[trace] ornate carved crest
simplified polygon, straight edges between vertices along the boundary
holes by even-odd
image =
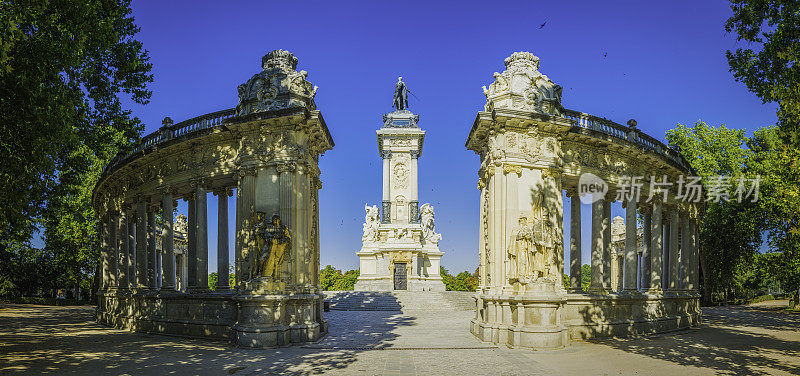
[[[292,53],[282,50],[276,50],[269,53],[262,58],[262,71],[254,75],[245,83],[238,86],[239,102],[236,108],[236,115],[240,116],[255,113],[295,107],[306,107],[310,110],[316,109],[314,98],[317,88],[306,80],[307,72],[302,69],[299,73],[295,70],[298,60]]]
[[[501,73],[494,73],[494,82],[487,87],[483,87],[487,100],[485,110],[490,111],[496,108],[509,108],[555,115],[560,115],[562,110],[561,99],[563,88],[538,71],[540,59],[529,52],[515,52],[509,57],[505,59],[506,70]]]

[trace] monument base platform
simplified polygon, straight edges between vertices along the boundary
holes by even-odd
[[[475,318],[471,320],[470,331],[480,340],[515,348],[550,349],[568,346],[571,341],[608,337],[626,337],[652,334],[684,329],[698,325],[700,321],[699,295],[692,293],[668,294],[611,294],[603,295],[581,294],[566,294],[546,296],[536,296],[502,293],[496,294],[478,293],[478,306]]]
[[[314,293],[297,293],[265,294],[249,292],[245,293],[203,293],[189,294],[174,292],[132,292],[124,290],[100,292],[97,310],[97,322],[108,326],[140,332],[227,340],[238,347],[266,348],[317,341],[328,331],[328,324],[322,317],[322,295]],[[265,291],[274,288],[277,284],[262,284]]]

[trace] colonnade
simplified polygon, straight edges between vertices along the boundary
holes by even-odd
[[[633,196],[622,200],[625,211],[625,245],[621,293],[675,293],[696,290],[698,286],[699,244],[697,210],[694,204],[667,202],[662,198],[665,193],[658,193],[648,200]],[[590,249],[591,271],[589,293],[612,293],[611,284],[611,205],[614,200],[607,198],[610,194],[591,203],[591,234]],[[581,202],[576,185],[565,189],[570,200],[570,239],[568,245],[570,280],[569,292],[581,294],[581,262],[584,252],[581,242],[582,229]],[[637,243],[637,220],[640,213],[643,219],[643,234],[641,262]]]
[[[176,263],[174,209],[177,205],[174,193],[169,190],[162,190],[161,195],[122,204],[120,210],[110,211],[102,218],[101,225],[102,266],[103,286],[107,290],[156,291],[177,291],[179,274]],[[203,185],[196,184],[192,191],[180,195],[188,204],[188,244],[186,258],[188,266],[186,292],[208,292],[208,262],[209,258],[207,212],[207,191]],[[218,278],[216,292],[231,292],[229,284],[228,203],[233,188],[224,188],[213,191],[218,200],[217,273]],[[161,239],[161,253],[156,247],[159,235]]]

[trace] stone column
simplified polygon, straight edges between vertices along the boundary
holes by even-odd
[[[101,244],[101,282],[100,289],[105,291],[109,286],[109,268],[110,260],[109,262],[110,255],[109,244],[109,215],[105,214],[101,219],[99,223],[99,232]]]
[[[581,285],[581,260],[582,256],[581,241],[581,204],[577,189],[574,188],[567,191],[571,199],[571,212],[570,235],[570,291],[575,293],[582,292]]]
[[[611,200],[604,200],[603,203],[603,240],[603,284],[605,289],[607,290],[611,288],[611,276],[612,278],[611,269],[611,225],[612,221],[611,212]]]
[[[119,289],[127,289],[129,286],[128,245],[129,247],[127,214],[125,209],[120,211],[118,226],[119,224],[118,236],[119,248],[118,267]]]
[[[165,192],[162,197],[162,209],[163,225],[162,242],[163,264],[163,272],[166,278],[163,278],[161,288],[163,290],[174,291],[176,286],[176,271],[175,266],[174,243],[173,203],[173,195],[169,192]]]
[[[197,260],[196,265],[197,269],[196,274],[197,282],[197,286],[200,291],[208,291],[208,241],[207,208],[207,195],[205,189],[202,185],[198,184],[195,190],[196,208],[197,212],[195,225],[197,226],[196,235],[197,244],[196,249],[196,254]]]
[[[662,208],[662,203],[657,196],[653,202],[651,225],[650,250],[650,279],[649,290],[652,292],[659,292],[662,288],[662,264],[663,244],[662,239],[663,231]]]
[[[693,212],[688,222],[689,234],[688,240],[690,252],[689,253],[689,258],[687,261],[687,265],[689,277],[686,289],[693,291],[697,288],[697,276],[698,260],[697,238],[696,219]]]
[[[390,171],[391,155],[391,151],[385,149],[382,154],[383,162],[383,179],[382,202],[382,223],[391,223],[391,203],[390,180]]]
[[[128,260],[128,288],[133,289],[137,286],[136,275],[136,252],[135,221],[136,223],[135,213],[132,207],[129,207],[127,215],[127,231],[128,246],[127,250],[128,254],[127,256]]]
[[[604,200],[601,199],[592,203],[591,246],[591,269],[590,290],[597,292],[604,290],[603,277],[604,246],[603,237]]]
[[[280,213],[281,223],[285,224],[292,235],[292,247],[291,252],[294,257],[285,256],[283,263],[280,279],[288,284],[297,283],[297,279],[299,275],[297,268],[299,263],[296,256],[300,250],[299,242],[297,238],[297,230],[294,209],[297,203],[295,195],[295,176],[294,172],[296,168],[295,164],[288,163],[279,165],[277,167],[279,186],[279,193]],[[290,274],[289,279],[284,279],[283,275],[287,270]]]
[[[626,211],[626,217],[625,224],[626,228],[625,241],[625,256],[623,279],[623,293],[638,293],[637,278],[638,273],[637,240],[637,197],[632,195],[625,203]]]
[[[148,282],[147,284],[149,289],[154,290],[158,289],[157,277],[158,279],[158,263],[157,261],[158,257],[156,249],[156,235],[157,228],[156,224],[155,207],[148,205],[147,212],[147,252],[148,274],[147,278]]]
[[[652,229],[652,214],[650,208],[644,208],[643,213],[644,218],[642,248],[643,248],[642,255],[640,275],[640,284],[641,290],[645,290],[649,288],[650,284],[651,256],[652,257],[651,247]]]
[[[410,192],[409,213],[409,223],[419,223],[419,212],[418,189],[418,182],[419,178],[418,173],[418,164],[419,150],[412,150],[410,153],[411,157],[410,166],[410,184],[411,188]]]
[[[119,227],[119,216],[115,213],[110,213],[108,223],[107,223],[109,234],[109,286],[115,288],[119,288],[119,272],[118,268],[119,250],[119,241],[117,236]]]
[[[187,248],[185,256],[186,264],[188,268],[187,272],[187,283],[185,286],[186,290],[193,289],[198,286],[197,273],[197,219],[196,199],[194,193],[189,194],[188,204],[187,237]]]
[[[136,254],[136,286],[137,290],[145,290],[148,286],[148,280],[147,276],[148,272],[147,239],[147,203],[142,199],[138,199],[136,211],[136,246],[135,250]]]
[[[250,220],[253,212],[255,201],[255,169],[244,169],[239,171],[239,179],[237,188],[236,211],[236,231],[235,254],[235,272],[237,286],[252,278],[249,261],[249,250],[251,239]]]
[[[218,209],[217,264],[217,270],[218,278],[216,290],[218,292],[230,291],[229,280],[229,258],[228,235],[228,198],[232,193],[231,189],[226,188],[220,190],[216,193],[218,197]]]
[[[680,219],[681,233],[680,268],[680,290],[689,290],[690,288],[689,264],[692,257],[692,247],[690,238],[689,215],[687,211]]]
[[[676,291],[680,289],[680,284],[678,279],[679,275],[680,260],[679,255],[679,239],[678,232],[680,231],[679,220],[679,216],[677,208],[675,208],[670,210],[669,241],[669,256],[668,279],[668,290],[672,291]]]

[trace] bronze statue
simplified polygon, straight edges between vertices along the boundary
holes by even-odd
[[[398,77],[398,79],[394,93],[393,102],[393,107],[399,111],[408,109],[408,90],[406,84],[402,81],[402,77]]]
[[[291,235],[287,227],[281,224],[280,216],[274,214],[270,224],[264,222],[264,212],[257,212],[256,219],[253,228],[256,235],[256,249],[258,250],[255,258],[256,262],[255,275],[259,277],[270,277],[274,281],[280,281],[281,267],[286,253],[291,247]]]

